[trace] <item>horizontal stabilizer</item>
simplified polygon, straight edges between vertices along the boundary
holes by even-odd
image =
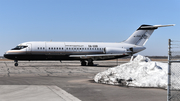
[[[175,24],[171,24],[169,25],[142,25],[136,30],[154,30],[158,28],[158,27],[162,27],[175,26]]]

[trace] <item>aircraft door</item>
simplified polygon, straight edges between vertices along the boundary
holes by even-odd
[[[32,44],[30,43],[25,44],[28,46],[26,49],[27,54],[31,54],[32,48]]]

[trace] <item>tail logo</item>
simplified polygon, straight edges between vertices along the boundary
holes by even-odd
[[[142,37],[142,38],[147,39],[148,37],[148,36],[144,34]]]
[[[144,34],[142,35],[138,35],[133,37],[140,37],[142,40],[142,38],[147,39],[148,37],[148,36]]]

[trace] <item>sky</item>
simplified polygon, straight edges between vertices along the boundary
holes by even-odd
[[[145,24],[153,25],[168,24],[177,24],[172,27],[163,27],[155,30],[153,34],[145,45],[146,50],[137,54],[152,56],[168,56],[168,39],[176,40],[180,40],[180,0],[0,0],[0,56],[2,56],[7,50],[11,49],[21,43],[29,41],[45,41],[76,42],[120,42],[126,40],[140,25]]]

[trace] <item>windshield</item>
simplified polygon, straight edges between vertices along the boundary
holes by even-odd
[[[20,50],[29,46],[17,46],[14,48],[10,50]]]

